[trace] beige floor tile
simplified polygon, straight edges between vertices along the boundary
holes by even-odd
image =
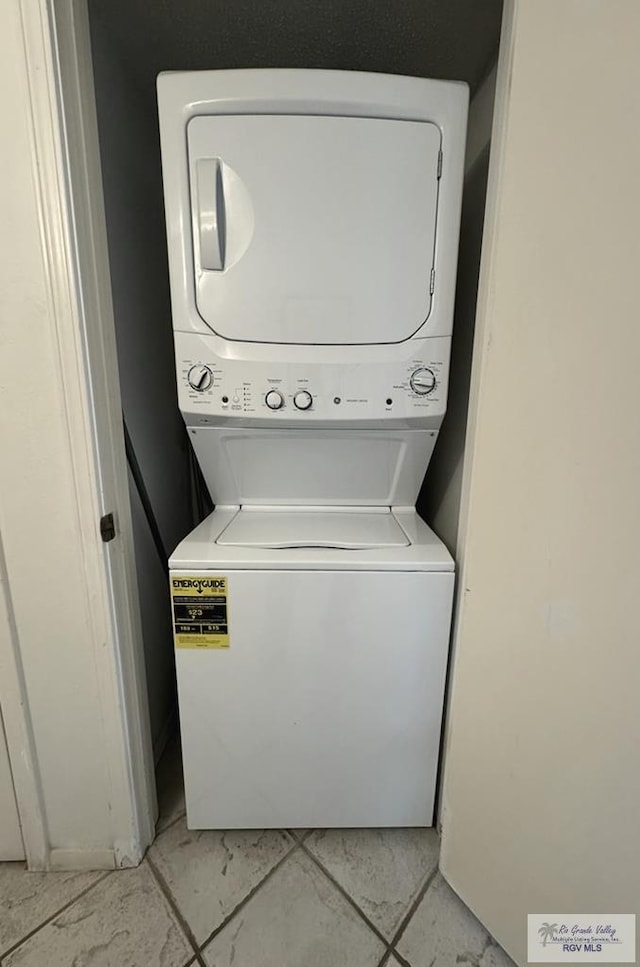
[[[293,846],[294,842],[286,833],[274,830],[223,831],[188,831],[184,820],[180,820],[164,832],[154,843],[148,855],[166,882],[183,916],[189,925],[198,943],[203,943],[209,936],[234,910]]]
[[[387,939],[391,939],[405,917],[425,880],[436,869],[440,845],[434,829],[346,829],[314,832],[304,844],[340,884]]]
[[[51,917],[93,883],[103,874],[95,873],[28,873],[23,863],[0,863],[0,955]]]
[[[203,956],[209,967],[341,967],[377,967],[384,953],[384,946],[335,887],[302,850],[292,854],[203,951]]]
[[[111,967],[182,967],[193,959],[193,952],[146,863],[137,869],[114,872],[40,930],[3,960],[3,967]]]
[[[479,967],[517,967],[514,963],[502,948],[493,941],[485,951],[479,962]]]
[[[396,946],[399,954],[414,967],[450,967],[455,963],[474,965],[478,967],[514,967],[505,953],[493,942],[478,920],[438,874],[429,888],[400,940]]]
[[[176,733],[170,739],[158,764],[156,775],[159,815],[156,829],[158,834],[185,812],[185,799],[180,736]]]

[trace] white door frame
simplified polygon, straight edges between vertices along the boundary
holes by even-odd
[[[153,837],[156,807],[150,732],[122,424],[86,3],[82,0],[10,0],[0,10],[0,95],[11,135],[1,149],[4,171],[0,202],[6,215],[0,247],[0,285],[3,329],[0,368],[0,425],[4,458],[0,467],[0,696],[27,860],[30,869],[107,868],[138,864]],[[108,544],[100,538],[100,518],[113,512],[118,536]]]

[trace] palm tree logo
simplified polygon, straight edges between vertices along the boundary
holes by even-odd
[[[543,948],[547,943],[549,939],[553,940],[558,927],[558,923],[549,924],[548,922],[544,922],[538,930],[538,932],[542,938],[542,942]]]

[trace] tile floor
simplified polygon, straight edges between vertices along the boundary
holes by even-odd
[[[326,967],[507,967],[513,964],[437,873],[438,843],[434,830],[357,830],[192,832],[186,829],[179,746],[172,742],[158,771],[160,814],[157,838],[139,869],[102,874],[29,874],[18,864],[0,864],[0,964],[4,967]]]

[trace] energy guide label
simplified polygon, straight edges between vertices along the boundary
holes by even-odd
[[[216,649],[229,647],[228,609],[228,593],[227,578],[223,576],[180,575],[171,577],[171,590],[173,614],[175,648],[194,649]]]

